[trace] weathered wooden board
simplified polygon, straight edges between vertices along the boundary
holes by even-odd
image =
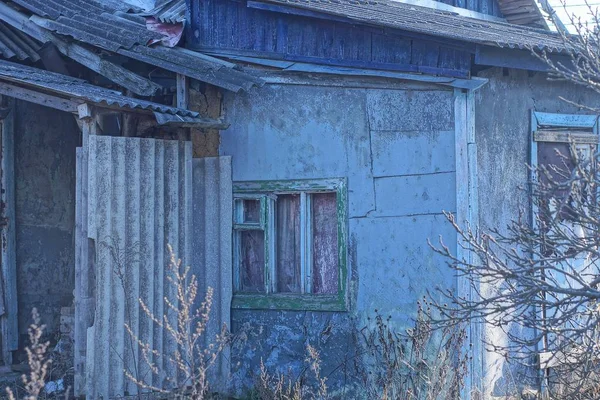
[[[392,70],[430,73],[447,76],[469,76],[471,53],[468,49],[421,38],[390,30],[354,25],[338,19],[324,20],[307,16],[268,12],[269,8],[278,6],[263,3],[207,0],[199,3],[192,11],[192,24],[194,33],[188,39],[190,47],[199,50],[208,50],[237,55],[249,55],[305,62],[325,63],[331,65],[376,68]]]
[[[18,315],[17,288],[15,214],[14,134],[15,102],[11,99],[8,104],[12,109],[2,123],[1,161],[2,179],[2,198],[3,208],[2,217],[7,220],[2,230],[2,246],[1,261],[4,307],[4,312],[1,318],[2,353],[3,363],[10,365],[12,361],[12,351],[18,350]]]

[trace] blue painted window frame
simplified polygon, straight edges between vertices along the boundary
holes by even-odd
[[[347,228],[348,223],[347,202],[347,178],[332,178],[330,179],[255,181],[233,182],[234,202],[234,208],[237,200],[244,199],[252,199],[261,201],[261,215],[260,222],[252,226],[238,223],[235,219],[236,212],[234,209],[234,244],[233,249],[234,291],[231,308],[240,309],[312,310],[317,311],[347,311],[347,304],[346,297],[348,272],[347,265],[347,245],[348,241]],[[310,293],[276,293],[272,281],[272,272],[274,268],[275,250],[274,241],[275,233],[274,218],[275,194],[294,193],[305,194],[335,192],[336,196],[338,247],[338,294],[322,295]],[[240,269],[238,253],[239,249],[239,243],[236,239],[236,232],[246,229],[259,229],[265,232],[265,293],[240,293],[236,291],[240,284]]]
[[[530,204],[531,208],[530,223],[532,228],[537,231],[539,228],[536,223],[539,210],[533,198],[533,193],[536,182],[538,182],[537,169],[539,165],[538,158],[538,142],[570,143],[572,145],[584,144],[582,145],[589,145],[595,143],[598,147],[599,137],[599,115],[567,114],[540,112],[532,110],[531,115],[530,150]],[[540,353],[540,360],[549,356],[550,352],[545,342],[541,342],[543,347],[538,350]],[[548,390],[545,386],[546,379],[543,379],[544,390]],[[537,310],[542,314],[546,312],[543,309]]]

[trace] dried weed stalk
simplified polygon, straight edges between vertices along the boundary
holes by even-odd
[[[198,282],[196,276],[190,273],[190,266],[183,267],[181,260],[176,257],[171,246],[167,246],[170,256],[168,281],[175,288],[176,302],[164,297],[167,312],[160,316],[154,314],[146,303],[139,299],[140,305],[145,314],[175,342],[177,347],[173,354],[163,354],[154,349],[151,343],[145,343],[137,336],[127,323],[125,327],[127,331],[140,348],[144,361],[154,376],[159,376],[169,368],[175,368],[174,378],[167,378],[174,389],[159,387],[136,377],[129,371],[125,370],[126,376],[141,389],[165,394],[172,398],[181,398],[202,399],[206,398],[209,392],[209,385],[207,373],[210,367],[214,365],[219,355],[228,344],[229,336],[225,325],[219,335],[215,338],[215,342],[205,345],[204,334],[209,323],[213,292],[212,288],[208,288],[204,301],[196,308],[196,301],[198,294]],[[166,314],[169,312],[176,315],[176,320]]]
[[[45,326],[40,324],[40,319],[38,311],[35,307],[32,311],[32,317],[33,321],[28,330],[30,345],[25,349],[28,357],[28,364],[30,369],[29,376],[23,374],[22,379],[26,396],[22,399],[27,400],[37,400],[40,394],[45,385],[46,376],[47,376],[51,362],[46,355],[49,344],[49,342],[42,343],[41,340]],[[7,387],[6,390],[9,400],[15,400],[16,397],[13,391]]]

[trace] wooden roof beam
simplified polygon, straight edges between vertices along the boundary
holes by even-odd
[[[47,94],[4,82],[0,82],[0,94],[37,104],[49,107],[55,109],[67,112],[74,113],[78,113],[78,107],[82,102],[66,99],[60,97]]]

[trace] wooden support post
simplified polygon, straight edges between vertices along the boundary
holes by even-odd
[[[78,109],[82,124],[82,147],[77,149],[76,225],[75,274],[75,334],[74,353],[75,383],[74,393],[77,397],[86,393],[86,366],[87,344],[87,329],[93,325],[95,308],[94,256],[95,251],[93,241],[89,239],[88,228],[88,204],[89,162],[90,153],[89,144],[89,136],[97,134],[95,114],[93,109],[87,105],[82,105]]]
[[[177,74],[176,80],[177,84],[177,107],[183,109],[188,109],[189,105],[189,80],[186,76],[181,74]]]
[[[0,319],[0,324],[2,339],[2,355],[5,365],[12,365],[12,351],[18,350],[18,310],[16,264],[16,241],[15,198],[14,153],[14,135],[15,103],[14,99],[8,99],[7,104],[11,110],[2,123],[2,142],[1,151],[2,187],[1,196],[3,207],[2,219],[4,223],[2,227],[1,238],[2,243],[1,262],[5,308],[4,313]]]
[[[475,102],[473,92],[455,88],[454,93],[455,133],[456,185],[456,222],[462,226],[467,224],[473,229],[477,229],[479,221],[478,208],[477,165],[477,151],[475,133]],[[483,380],[483,361],[484,349],[482,345],[482,325],[477,321],[471,321],[467,328],[469,342],[466,346],[465,351],[469,351],[472,355],[470,359],[468,372],[464,380],[465,384],[460,398],[468,400],[472,398],[472,391],[481,392]],[[469,280],[463,276],[459,276],[457,283],[457,296],[470,300],[474,299],[478,291],[473,288]],[[466,245],[457,238],[456,249],[456,256],[474,263],[474,254],[462,246]]]
[[[187,76],[181,74],[177,74],[176,79],[177,86],[176,101],[177,108],[188,109],[189,105],[189,80]],[[190,132],[189,128],[183,128],[179,130],[178,140],[190,140]]]

